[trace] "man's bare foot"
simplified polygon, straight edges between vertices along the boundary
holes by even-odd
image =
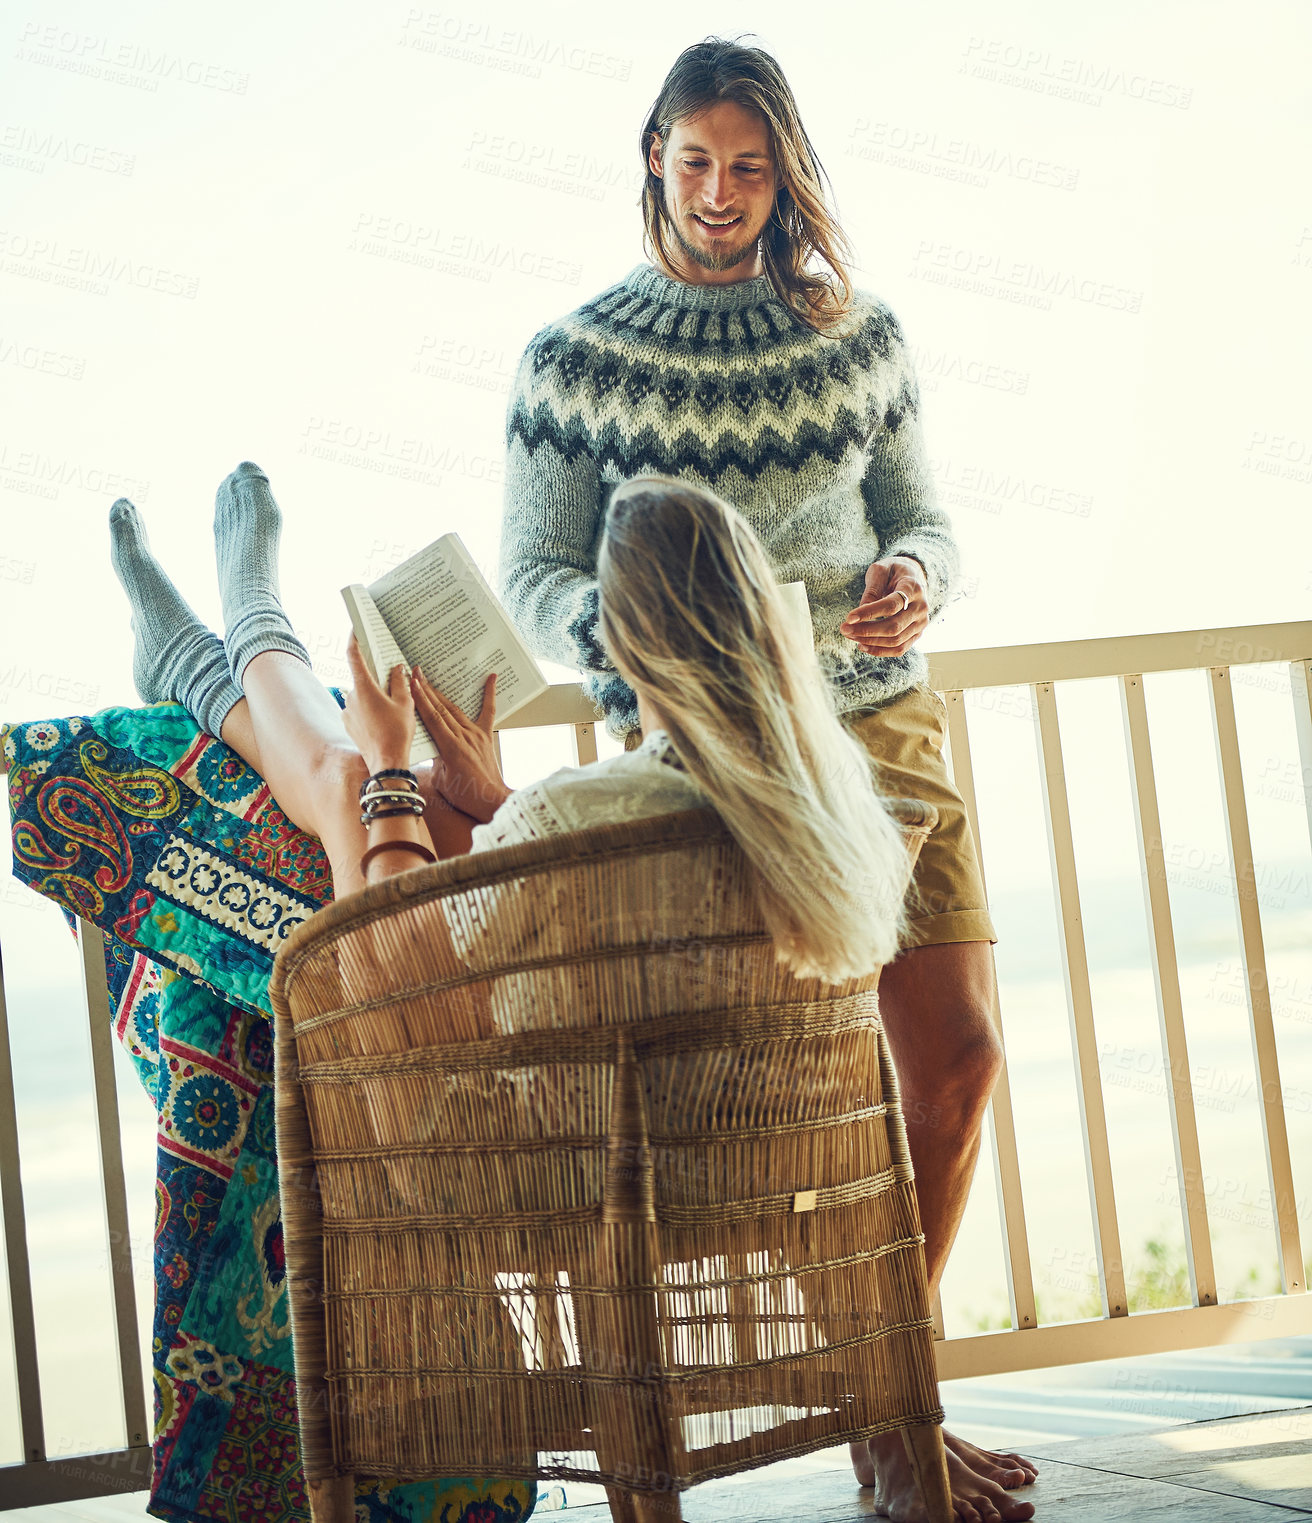
[[[872,1487],[875,1493],[875,1514],[889,1518],[892,1523],[927,1523],[927,1516],[899,1433],[892,1433],[848,1446],[859,1484]],[[955,1516],[959,1523],[1016,1523],[1034,1517],[1033,1504],[1009,1496],[1001,1484],[973,1470],[956,1450],[962,1446],[981,1456],[981,1463],[996,1462],[990,1466],[1005,1474],[1013,1470],[998,1457],[954,1439],[947,1446],[948,1471]],[[1023,1461],[1016,1469],[1026,1473],[1034,1470]]]
[[[1001,1454],[981,1448],[952,1434],[944,1429],[945,1446],[959,1458],[976,1474],[991,1480],[1005,1489],[1014,1489],[1031,1484],[1037,1479],[1038,1472],[1034,1464],[1020,1455],[1012,1453]]]

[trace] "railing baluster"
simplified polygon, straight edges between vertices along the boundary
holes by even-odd
[[[3,1221],[20,1422],[25,1461],[42,1461],[46,1457],[30,1266],[28,1255],[18,1133],[2,959],[0,951],[0,1215]]]
[[[1290,673],[1300,760],[1302,788],[1308,821],[1310,839],[1312,839],[1312,660],[1290,662]]]
[[[1061,953],[1076,1074],[1101,1294],[1105,1316],[1126,1316],[1127,1306],[1105,1114],[1084,937],[1055,694],[1051,682],[1033,683],[1036,725],[1041,761],[1041,780],[1053,879],[1062,920]]]
[[[1210,668],[1209,692],[1223,796],[1227,839],[1237,893],[1235,904],[1243,960],[1255,1069],[1260,1088],[1263,1134],[1282,1282],[1286,1293],[1305,1291],[1303,1262],[1264,947],[1229,668]]]
[[[598,756],[595,728],[595,724],[588,723],[572,725],[573,748],[576,766],[582,766],[595,762]]]
[[[994,1027],[1004,1051],[1002,1067],[989,1104],[991,1150],[1005,1255],[1007,1284],[1013,1327],[1019,1330],[1035,1328],[1037,1317],[1010,1085],[1006,1060],[995,962],[990,957]],[[978,853],[982,882],[986,873],[973,776],[973,768],[963,694],[960,690],[944,693],[947,709],[953,780],[961,794]]]
[[[1196,1305],[1216,1304],[1216,1287],[1210,1236],[1170,903],[1166,880],[1158,802],[1142,675],[1132,673],[1121,678],[1120,695],[1133,790],[1133,805],[1163,1055],[1167,1068],[1166,1092],[1175,1155],[1187,1263],[1192,1297]]]
[[[112,1047],[111,1023],[104,959],[104,938],[99,928],[79,918],[78,935],[90,1043],[99,1158],[125,1430],[129,1446],[149,1442],[133,1274],[131,1245]]]

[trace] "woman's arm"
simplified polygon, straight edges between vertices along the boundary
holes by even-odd
[[[391,671],[385,692],[369,671],[353,635],[346,650],[354,682],[342,717],[348,733],[360,750],[370,775],[388,769],[407,769],[415,722],[415,709],[403,668],[399,665]],[[409,849],[403,842],[423,846],[431,861],[436,855],[433,839],[421,815],[401,814],[374,820],[367,831],[369,848],[384,843],[400,843],[395,850],[383,850],[370,857],[365,869],[366,885],[419,866],[425,853]]]

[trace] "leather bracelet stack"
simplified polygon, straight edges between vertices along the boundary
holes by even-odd
[[[384,769],[368,777],[358,790],[361,807],[360,821],[367,826],[376,820],[408,814],[423,815],[424,805],[415,774],[407,769]]]
[[[367,828],[376,820],[406,815],[423,816],[424,803],[415,774],[407,769],[383,769],[367,778],[359,790],[360,820]],[[373,856],[386,851],[397,850],[418,854],[430,863],[436,860],[431,850],[420,842],[401,840],[373,844],[362,854],[360,867],[363,874]]]

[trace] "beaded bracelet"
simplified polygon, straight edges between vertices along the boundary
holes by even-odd
[[[369,792],[360,794],[360,804],[367,804],[373,798],[421,798],[418,787],[370,787]]]
[[[405,816],[417,818],[422,816],[424,810],[404,807],[388,808],[360,814],[361,823],[368,827],[377,820]]]
[[[360,801],[361,808],[366,810],[378,805],[388,805],[402,802],[418,805],[422,811],[423,799],[419,793],[388,790],[381,790],[365,795]]]
[[[422,812],[424,801],[420,793],[410,793],[388,790],[367,794],[360,801],[360,807],[364,812],[381,805],[388,806],[403,803],[415,807],[417,812]]]

